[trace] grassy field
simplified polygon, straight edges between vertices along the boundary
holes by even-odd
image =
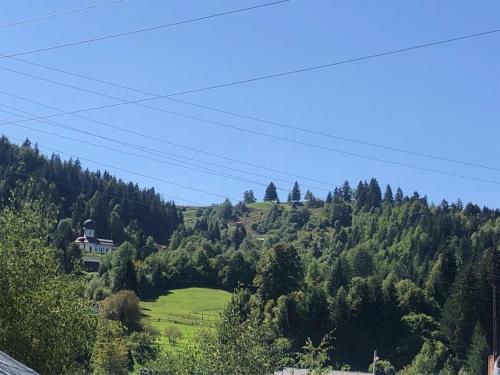
[[[141,305],[145,318],[149,320],[150,324],[157,329],[158,329],[161,335],[160,341],[163,347],[168,350],[172,348],[164,334],[166,327],[171,326],[177,327],[183,333],[183,338],[178,345],[187,338],[192,337],[199,327],[211,328],[218,318],[218,314],[224,309],[230,298],[231,294],[225,291],[214,289],[200,288],[175,289],[153,301],[141,301]]]
[[[196,212],[198,208],[199,207],[186,207],[185,211],[183,211],[184,223],[186,227],[193,225],[196,221]]]

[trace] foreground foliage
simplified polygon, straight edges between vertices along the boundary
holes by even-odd
[[[96,321],[92,313],[90,303],[82,295],[83,285],[72,276],[64,275],[59,271],[54,249],[47,246],[47,235],[46,228],[50,224],[44,216],[37,213],[37,206],[22,205],[17,212],[7,209],[0,213],[0,349],[44,374],[60,374],[77,373],[84,368],[89,359]]]

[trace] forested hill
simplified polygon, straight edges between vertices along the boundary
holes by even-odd
[[[291,191],[289,203],[254,202],[253,194],[245,193],[247,203],[234,206],[227,200],[219,208],[207,208],[185,213],[187,228],[182,227],[172,234],[169,252],[150,255],[140,272],[140,280],[139,291],[203,284],[233,289],[238,285],[249,288],[254,297],[240,306],[242,316],[249,316],[248,310],[262,313],[262,327],[270,342],[289,343],[292,351],[301,349],[309,336],[317,346],[325,337],[331,346],[330,361],[339,368],[344,364],[366,371],[374,349],[397,369],[412,364],[404,374],[456,374],[460,368],[467,369],[467,374],[481,374],[485,367],[485,359],[491,348],[491,286],[499,280],[494,260],[500,248],[500,212],[468,203],[443,201],[437,206],[415,192],[408,197],[399,188],[394,191],[388,185],[383,194],[375,178],[352,189],[347,182],[322,200],[308,192],[303,201],[297,188]],[[266,195],[269,200],[276,197],[271,185]]]
[[[491,348],[492,285],[500,282],[496,261],[500,246],[500,211],[459,202],[433,204],[417,192],[407,195],[401,189],[381,188],[376,179],[359,183],[355,189],[346,182],[323,198],[308,192],[302,197],[298,183],[292,188],[287,203],[278,203],[275,184],[270,183],[263,202],[257,202],[252,191],[245,191],[242,202],[234,205],[228,200],[218,206],[189,208],[181,214],[173,203],[164,202],[153,189],[142,190],[132,183],[127,184],[109,175],[82,169],[78,161],[63,161],[56,155],[46,158],[27,142],[19,148],[3,137],[0,141],[0,206],[12,206],[11,201],[37,202],[56,213],[61,223],[70,223],[75,231],[87,217],[95,218],[100,236],[110,236],[121,244],[116,251],[102,257],[99,272],[85,274],[85,297],[95,303],[123,289],[133,289],[142,299],[175,288],[194,286],[215,287],[237,292],[229,313],[237,316],[235,330],[256,326],[259,334],[252,336],[252,349],[260,347],[263,357],[255,358],[255,368],[275,369],[286,364],[301,365],[290,360],[306,348],[325,351],[324,364],[339,368],[345,365],[366,371],[376,348],[382,360],[376,373],[390,375],[401,369],[403,375],[442,374],[482,374]],[[159,249],[147,235],[152,235],[157,242],[169,243],[167,249]],[[2,215],[17,223],[11,211],[6,210]],[[64,251],[64,244],[54,241],[53,245]],[[71,272],[72,266],[63,262],[65,272]],[[230,344],[223,351],[236,349]]]
[[[130,231],[142,232],[144,236],[152,236],[158,243],[165,243],[174,229],[182,222],[182,217],[174,203],[165,201],[152,189],[140,189],[137,184],[126,183],[108,173],[92,172],[82,169],[79,160],[62,161],[58,155],[52,155],[49,159],[27,140],[21,147],[9,142],[5,136],[0,141],[0,207],[4,207],[12,197],[30,200],[43,200],[45,207],[51,207],[59,219],[70,218],[73,235],[78,234],[85,219],[92,218],[97,222],[97,235],[104,238],[113,238],[118,244],[124,240],[124,230],[129,226]]]

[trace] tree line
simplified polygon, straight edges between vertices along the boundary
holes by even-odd
[[[241,365],[268,371],[287,365],[324,369],[330,367],[367,371],[374,348],[379,352],[378,374],[483,374],[491,344],[491,285],[498,282],[496,263],[500,244],[500,211],[459,201],[434,204],[417,192],[407,195],[400,188],[380,187],[376,178],[359,182],[354,189],[347,181],[321,198],[308,191],[302,196],[298,182],[293,184],[286,203],[280,203],[273,183],[266,189],[266,205],[256,207],[253,191],[247,189],[238,205],[226,200],[217,206],[196,207],[194,224],[184,225],[182,214],[171,202],[163,202],[152,189],[144,190],[103,173],[83,171],[77,162],[44,157],[29,143],[17,148],[3,138],[0,143],[0,259],[0,329],[10,335],[0,335],[0,347],[43,373],[109,372],[110,363],[128,367],[135,362],[170,373],[203,374],[203,367],[217,373],[238,373]],[[174,288],[193,286],[220,287],[235,293],[220,326],[207,337],[196,338],[176,354],[161,353],[156,343],[157,333],[141,321],[137,297],[149,298]],[[72,218],[93,213],[97,222],[99,209],[106,213],[109,235],[121,234],[118,250],[103,257],[98,273],[82,272],[77,249],[70,245],[78,220]],[[152,211],[165,218],[153,223],[138,206],[128,206],[128,216],[117,211],[133,192],[142,203],[153,205]],[[113,212],[124,222],[113,234]],[[74,181],[79,191],[66,187],[65,181]],[[168,244],[166,251],[158,247],[159,238]],[[94,199],[99,192],[104,205],[100,206]]]

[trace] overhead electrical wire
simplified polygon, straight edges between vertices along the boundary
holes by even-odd
[[[81,160],[89,162],[98,165],[134,175],[153,180],[159,182],[189,190],[198,192],[217,197],[224,199],[228,198],[229,199],[238,203],[239,199],[226,196],[221,194],[210,192],[206,190],[197,188],[187,185],[177,183],[173,181],[168,180],[144,174],[140,172],[130,170],[116,166],[94,160],[69,153],[46,146],[39,145],[40,148],[44,148],[56,153],[66,155],[70,157],[75,157]],[[2,131],[2,134],[10,138],[19,140],[20,139],[9,135]]]
[[[67,187],[76,192],[81,192],[93,194],[97,191],[93,189],[78,188],[71,184],[60,181],[49,181],[43,176],[31,173],[25,173],[15,170],[9,171],[9,172],[17,175],[24,176],[29,178],[34,177],[38,177],[43,179],[49,182],[53,182],[57,185],[63,185]],[[102,191],[101,194],[108,197],[126,201],[136,204],[145,206],[150,208],[150,205],[146,203],[129,198],[125,196],[120,196],[112,194]],[[190,200],[187,200],[179,197],[168,194],[163,194],[168,198],[169,198],[173,201],[174,200],[186,202],[191,204],[195,206],[205,206],[201,203]],[[2,134],[7,137],[22,142],[22,139]]]
[[[122,2],[125,0],[115,0],[103,3],[99,3],[78,8],[62,11],[60,11],[42,16],[35,17],[21,20],[6,24],[0,25],[0,30],[3,29],[14,26],[33,22],[47,19],[62,15],[65,15],[92,9],[94,8],[107,6]]]
[[[53,50],[73,46],[85,44],[116,38],[133,35],[141,33],[153,31],[181,25],[219,17],[245,12],[258,9],[289,2],[290,0],[280,0],[278,1],[270,2],[249,7],[241,8],[235,10],[217,13],[205,16],[198,17],[161,25],[138,29],[126,32],[118,33],[67,43],[59,44],[47,47],[25,51],[4,55],[0,55],[0,58],[7,58]]]
[[[144,146],[138,145],[134,143],[127,142],[97,134],[89,131],[80,129],[67,125],[48,120],[38,120],[52,126],[61,127],[79,133],[88,135],[110,142],[140,150],[153,155],[180,162],[199,168],[205,169],[207,173],[214,172],[218,175],[224,174],[227,178],[237,179],[241,181],[253,183],[257,185],[267,186],[267,184],[252,180],[242,178],[238,176],[231,175],[224,172],[216,171],[174,158],[168,155],[172,155],[175,157],[197,162],[202,164],[206,164],[247,174],[269,179],[275,181],[279,181],[293,184],[293,181],[281,179],[275,176],[264,175],[223,165],[184,156]],[[0,90],[0,94],[8,95],[8,96],[35,104],[39,106],[53,110],[60,111],[60,109],[29,99],[10,93]],[[29,116],[22,116],[20,117],[28,118],[34,114],[5,104],[0,103],[0,105],[22,113]],[[101,125],[109,125],[106,123],[81,116],[76,116]],[[327,192],[330,190],[306,184],[302,184],[303,186]],[[288,191],[288,190],[277,186],[278,190]],[[7,113],[19,116],[19,115],[8,111]],[[40,131],[39,129],[28,128],[33,130]],[[169,163],[168,164],[179,166],[180,165]],[[184,165],[180,167],[186,168]],[[57,134],[50,134],[57,136]]]
[[[336,135],[331,133],[304,128],[288,124],[267,120],[257,117],[211,107],[173,98],[168,97],[164,99],[187,105],[250,120],[307,133],[331,138],[381,149],[432,159],[473,167],[491,170],[500,171],[500,168],[472,162],[448,158],[443,156],[430,154],[366,141],[358,139]],[[58,81],[0,66],[0,70],[2,70],[23,76],[84,92],[103,97],[124,102],[128,100],[97,91],[88,89]],[[156,94],[120,85],[116,85],[112,83],[106,83],[109,85],[118,87],[150,96],[155,96]],[[160,111],[171,114],[171,112],[161,108],[141,103],[133,103],[136,105],[146,108]],[[99,79],[95,81],[102,83]],[[87,79],[94,80],[92,79],[87,77]]]
[[[124,128],[108,123],[77,114],[73,114],[72,116],[114,129],[131,134],[138,135],[145,138],[192,151],[230,161],[281,174],[290,176],[304,180],[315,182],[331,186],[335,185],[332,183],[310,178],[284,171],[266,167],[264,166],[240,160],[188,146],[177,143],[161,138],[148,135],[147,134]],[[282,182],[293,183],[293,181],[286,180],[273,176],[268,176],[238,169],[206,161],[202,161],[172,153],[169,153],[161,150],[146,148],[157,153],[161,153],[167,155],[173,155],[177,157],[188,159],[202,163],[222,167],[228,169],[261,177],[269,178]],[[18,99],[35,104],[39,106],[64,113],[61,109],[51,106],[1,90],[0,89],[0,94],[2,94]],[[327,191],[327,189],[307,184],[302,184],[305,186],[320,190]]]
[[[153,158],[143,155],[98,144],[80,139],[65,136],[61,134],[50,132],[46,130],[18,124],[17,126],[45,134],[84,144],[93,146],[98,148],[120,153],[173,166],[183,168],[221,177],[227,178],[239,181],[251,183],[256,185],[267,186],[267,184],[233,175],[184,162],[187,166]],[[41,121],[50,125],[95,136],[109,141],[113,141],[111,138],[103,137],[84,131],[79,131],[79,129],[46,120],[41,120]],[[17,116],[23,117],[25,116],[16,113],[0,110],[2,112]],[[130,145],[124,142],[115,141],[116,143]],[[286,189],[276,187],[280,190],[286,191]]]
[[[342,150],[294,139],[261,132],[226,124],[220,122],[202,119],[195,116],[180,114],[176,112],[170,111],[172,113],[187,118],[209,123],[227,128],[238,129],[244,132],[286,142],[323,150],[333,152],[339,154],[362,159],[367,160],[380,162],[392,165],[401,166],[417,170],[454,177],[476,181],[491,184],[500,185],[500,181],[466,175],[433,168],[419,166],[413,164],[376,157],[349,151]],[[44,119],[49,119],[60,116],[78,114],[95,110],[113,108],[124,104],[122,103],[117,103],[71,111],[58,113],[50,115],[38,116],[27,119],[3,122],[0,125],[7,125],[21,123],[29,121]],[[148,99],[140,99],[135,101],[130,101],[127,103],[142,102]]]
[[[264,80],[297,74],[351,63],[378,58],[391,55],[403,53],[416,50],[464,40],[499,33],[500,29],[493,29],[485,31],[427,43],[382,52],[348,59],[341,60],[323,64],[310,66],[282,72],[248,78],[240,80],[223,83],[192,89],[185,90],[163,95],[159,95],[143,100],[146,101],[165,98],[170,96],[174,96],[187,94],[244,84]],[[0,55],[0,58],[13,58],[17,56],[37,52],[35,51],[26,51],[15,54]],[[285,0],[272,3],[268,3],[257,6],[258,7],[273,5],[278,3],[290,1],[291,0]],[[206,16],[210,18],[217,16],[234,13],[238,11],[221,13],[216,15]],[[238,10],[239,11],[248,10],[256,7],[251,7]],[[193,19],[188,22],[193,22],[200,19]],[[185,24],[188,21],[180,21]],[[15,60],[24,61],[19,59]]]
[[[414,46],[346,60],[285,72],[238,81],[231,82],[218,85],[163,95],[159,95],[121,85],[55,68],[21,59],[13,58],[14,60],[85,79],[137,92],[151,96],[150,98],[131,101],[115,98],[117,100],[122,100],[122,103],[117,105],[135,104],[157,99],[170,99],[184,104],[206,109],[273,125],[310,133],[323,136],[383,149],[429,158],[459,164],[486,169],[495,170],[500,170],[500,168],[466,161],[458,160],[450,158],[417,151],[407,150],[402,148],[374,143],[348,137],[342,137],[329,133],[312,130],[278,122],[265,120],[257,117],[237,113],[197,104],[177,99],[169,98],[172,96],[202,91],[260,80],[309,71],[369,59],[385,56],[438,45],[491,34],[499,32],[500,28],[487,31],[429,43]],[[19,74],[29,75],[25,73],[16,72]],[[57,81],[47,80],[55,83]],[[91,93],[92,90],[85,90]],[[80,89],[75,86],[71,87]],[[149,106],[154,109],[158,108]]]

